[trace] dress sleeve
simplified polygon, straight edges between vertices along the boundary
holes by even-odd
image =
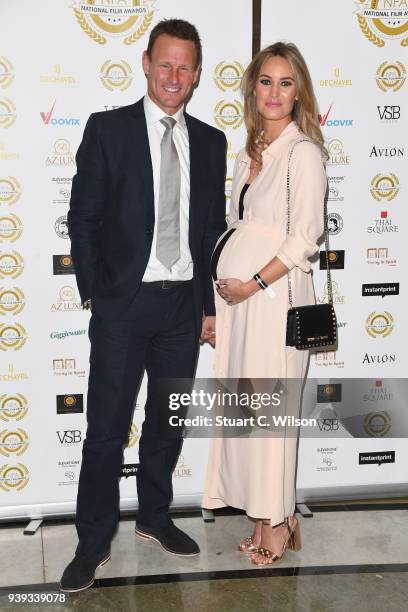
[[[327,186],[327,179],[320,149],[312,142],[301,142],[295,146],[290,162],[290,234],[286,236],[276,255],[289,270],[296,266],[305,272],[309,272],[311,265],[309,259],[319,248],[317,242],[324,232],[324,202]],[[285,204],[285,226],[286,224],[286,202]]]
[[[236,200],[233,196],[235,192],[234,186],[237,180],[237,173],[240,167],[244,153],[245,153],[245,149],[242,149],[238,154],[235,160],[234,165],[232,179],[232,191],[228,215],[228,229],[239,219],[239,215],[238,204]]]

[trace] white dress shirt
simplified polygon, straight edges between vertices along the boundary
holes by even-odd
[[[149,282],[163,280],[190,280],[193,276],[193,264],[188,242],[189,224],[190,176],[190,158],[188,132],[182,108],[171,117],[176,120],[173,130],[173,139],[179,157],[181,178],[180,187],[180,258],[169,271],[156,257],[157,223],[160,179],[161,141],[166,128],[159,120],[167,116],[146,94],[143,101],[146,120],[153,172],[154,201],[155,211],[155,225],[150,256],[142,281]]]

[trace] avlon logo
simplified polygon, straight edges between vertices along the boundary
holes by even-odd
[[[65,117],[61,117],[57,118],[53,116],[54,109],[56,104],[56,99],[48,112],[40,112],[40,115],[45,125],[62,126],[66,126],[79,125],[80,120],[79,118]]]
[[[319,119],[321,127],[344,127],[353,126],[353,120],[349,119],[335,119],[329,118],[333,106],[333,102],[327,111],[324,115],[319,115]]]

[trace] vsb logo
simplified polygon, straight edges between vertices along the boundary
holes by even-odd
[[[379,113],[379,118],[383,121],[396,121],[400,119],[401,113],[401,107],[396,105],[392,105],[378,106],[377,104],[378,115]]]
[[[4,178],[0,178],[0,204],[12,205],[17,202],[20,197],[21,193],[21,188],[19,183],[16,178],[9,176]]]
[[[61,431],[56,431],[60,443],[62,446],[73,445],[79,445],[82,441],[82,432],[79,430],[65,430]]]

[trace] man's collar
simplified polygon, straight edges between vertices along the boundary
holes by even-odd
[[[156,103],[152,101],[148,94],[145,94],[143,101],[144,109],[147,123],[156,123],[164,117],[168,116]],[[178,111],[170,116],[175,119],[177,123],[180,127],[185,128],[186,126],[184,114],[184,105]]]

